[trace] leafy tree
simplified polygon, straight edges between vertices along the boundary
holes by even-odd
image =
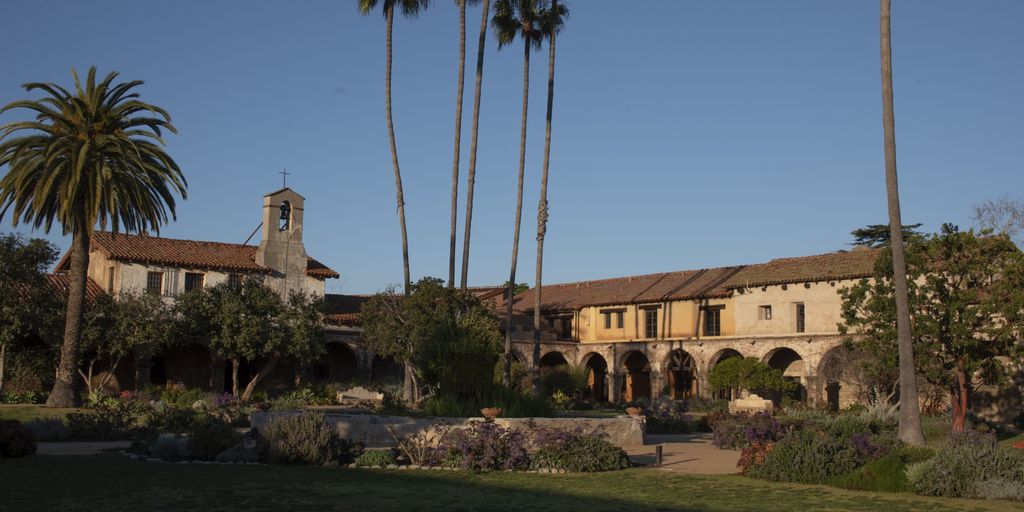
[[[523,84],[519,160],[517,184],[515,217],[509,282],[515,282],[522,211],[523,186],[525,169],[530,57],[532,50],[539,50],[546,35],[543,24],[546,19],[543,10],[543,0],[496,0],[494,7],[494,13],[491,21],[498,43],[499,50],[515,41],[517,36],[523,41]],[[511,374],[512,301],[508,301],[506,306],[505,361],[505,385],[511,385]],[[537,374],[533,379],[539,383]]]
[[[762,395],[772,392],[783,391],[790,391],[795,389],[795,384],[785,379],[782,372],[755,358],[732,357],[721,361],[714,366],[709,373],[708,380],[711,387],[716,390],[728,390],[733,393],[741,390],[745,390]]]
[[[490,8],[490,0],[483,0],[478,47],[475,82],[473,118],[472,122],[469,165],[467,171],[467,189],[462,261],[461,271],[460,288],[466,291],[467,285],[471,234],[474,193],[478,143],[479,123],[483,71],[487,26]]]
[[[292,292],[286,302],[277,293],[265,286],[261,278],[246,278],[240,287],[225,282],[209,288],[191,291],[180,295],[175,304],[176,315],[181,324],[177,329],[178,336],[187,341],[206,340],[212,353],[232,363],[232,394],[248,401],[257,386],[281,360],[289,359],[301,364],[307,364],[322,355],[324,348],[322,314],[322,300],[311,298],[299,292]],[[243,361],[261,365],[240,394],[239,370]]]
[[[885,168],[885,174],[892,258],[898,341],[900,384],[900,414],[898,437],[909,444],[921,445],[925,443],[920,420],[916,379],[914,368],[914,354],[909,314],[906,265],[898,186],[893,95],[891,28],[891,0],[880,0],[880,40]]]
[[[159,296],[154,294],[136,294],[123,292],[115,300],[106,294],[97,297],[89,302],[83,322],[82,353],[87,355],[84,367],[78,370],[88,391],[104,389],[114,375],[121,362],[127,357],[133,357],[137,360],[146,360],[168,345],[172,339],[173,320],[171,307]],[[94,384],[94,369],[101,360],[108,363],[106,374]]]
[[[8,356],[13,353],[18,354],[30,351],[46,352],[42,359],[49,360],[49,345],[44,340],[51,340],[55,323],[54,312],[60,310],[61,302],[48,283],[47,269],[57,259],[58,249],[44,239],[27,239],[15,234],[0,235],[0,392],[4,387]]]
[[[954,431],[963,431],[975,377],[995,384],[1006,377],[1005,367],[995,357],[1020,355],[1021,347],[1017,340],[1024,310],[1024,256],[1006,236],[978,236],[972,231],[962,232],[948,223],[940,233],[908,246],[909,297],[917,371],[927,382],[946,389],[951,399]],[[874,357],[864,370],[875,372],[882,378],[899,378],[898,363],[893,357],[898,339],[894,310],[891,251],[886,250],[876,263],[874,279],[865,279],[841,293],[843,299],[841,332],[855,339],[852,345]]]
[[[565,19],[568,15],[568,10],[564,5],[560,6],[556,0],[552,0],[549,8],[541,14],[546,18],[542,25],[546,32],[549,48],[545,141],[539,201],[538,205],[536,239],[535,294],[533,340],[533,359],[538,366],[541,355],[541,326],[543,251],[549,213],[547,199],[553,106],[555,58],[555,36],[564,26]],[[533,385],[535,395],[540,395],[541,390],[539,367],[535,373]]]
[[[873,248],[878,248],[890,245],[891,233],[888,225],[880,224],[874,224],[852,231],[851,234],[854,238],[852,245]],[[915,224],[902,226],[902,236],[905,241],[920,237],[921,233],[917,229],[922,225],[919,223]]]
[[[40,99],[15,101],[0,109],[0,114],[15,109],[24,109],[36,114],[34,120],[10,122],[0,129],[0,167],[8,166],[8,172],[0,180],[0,218],[10,210],[13,223],[24,222],[48,232],[55,221],[61,225],[63,234],[72,236],[66,321],[60,359],[53,389],[46,404],[53,407],[72,407],[80,400],[75,385],[85,301],[90,239],[96,225],[133,232],[149,229],[159,232],[160,225],[175,217],[175,194],[185,198],[187,185],[179,167],[163,148],[162,130],[175,131],[167,112],[156,106],[141,102],[134,90],[142,81],[115,83],[116,71],[97,82],[96,67],[91,67],[84,85],[73,70],[74,93],[52,83],[28,83],[23,86],[28,91],[40,90],[47,95]]]
[[[411,362],[418,395],[420,387],[468,396],[489,387],[498,355],[500,335],[493,313],[470,292],[445,288],[443,280],[425,277],[414,285],[408,297],[399,296],[392,290],[376,295],[363,305],[361,315],[364,330],[363,337],[369,347],[375,354]]]

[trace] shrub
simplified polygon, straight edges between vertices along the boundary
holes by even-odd
[[[747,474],[753,477],[774,481],[817,484],[824,483],[833,477],[850,472],[862,465],[866,460],[848,440],[835,437],[821,431],[805,429],[794,431],[781,441],[777,442],[761,464],[756,464],[749,467]]]
[[[435,462],[440,446],[452,427],[446,423],[438,423],[429,428],[411,435],[399,435],[391,425],[387,427],[389,433],[395,442],[399,451],[411,464],[422,465],[427,465]]]
[[[124,438],[132,431],[134,424],[134,419],[127,407],[117,401],[112,404],[105,404],[99,405],[93,409],[85,412],[67,414],[65,419],[71,439],[82,440],[103,441]]]
[[[0,394],[0,403],[7,404],[44,404],[48,396],[48,393],[44,391],[13,391]]]
[[[69,429],[62,419],[58,418],[36,418],[23,424],[32,432],[35,439],[40,442],[46,442],[63,441],[71,438],[71,433]]]
[[[475,397],[463,397],[450,393],[439,393],[428,398],[423,404],[425,412],[428,416],[443,417],[479,417],[481,409],[485,407],[498,407],[502,409],[504,417],[550,417],[554,415],[551,405],[543,399],[526,394],[499,385],[495,385],[490,388],[479,392]]]
[[[233,447],[241,441],[242,436],[229,423],[213,417],[205,417],[194,422],[189,430],[188,451],[192,458],[204,460],[214,460],[218,454]]]
[[[697,424],[686,412],[686,405],[678,402],[662,400],[656,400],[645,412],[647,428],[647,432],[653,434],[688,434],[694,432],[697,428]]]
[[[163,434],[156,437],[149,446],[149,454],[164,461],[178,461],[187,459],[190,455],[188,450],[189,440],[182,436],[175,434]]]
[[[5,458],[15,458],[24,457],[35,453],[37,447],[36,442],[31,431],[23,425],[18,420],[6,420],[0,419],[0,459]]]
[[[261,440],[263,444],[263,458],[268,462],[284,464],[315,464],[320,465],[332,462],[350,463],[362,450],[362,445],[341,439],[333,428],[326,423],[322,414],[307,411],[300,414],[281,417],[271,420],[261,434]]]
[[[191,429],[197,418],[197,412],[190,408],[182,408],[173,406],[169,406],[161,402],[152,408],[145,416],[145,425],[148,430],[152,432],[186,433]]]
[[[547,468],[581,472],[595,472],[625,469],[631,466],[631,462],[624,451],[603,438],[591,435],[579,435],[555,446],[540,449],[533,455],[532,468]]]
[[[732,415],[716,422],[713,427],[713,443],[716,447],[724,449],[736,449],[745,447],[757,442],[763,442],[778,441],[786,435],[787,431],[771,414],[764,412],[751,415]]]
[[[912,490],[906,475],[906,463],[899,453],[893,452],[875,460],[849,473],[835,477],[828,483],[832,485],[847,489],[886,492],[908,492]]]
[[[464,470],[500,470],[528,468],[530,463],[526,437],[520,431],[503,427],[493,422],[471,422],[467,428],[452,429],[439,446],[434,459],[435,464],[456,464]]]
[[[393,450],[366,450],[355,459],[355,464],[360,467],[375,467],[384,468],[390,465],[397,464],[397,457]]]
[[[755,442],[750,445],[742,449],[740,458],[736,464],[742,474],[746,475],[752,466],[763,464],[768,456],[774,448],[774,442]]]
[[[1014,494],[1013,486],[1007,483],[1024,484],[1024,465],[1019,457],[1007,450],[998,447],[995,436],[973,432],[952,435],[947,444],[937,451],[933,458],[914,465],[908,469],[908,479],[918,493],[928,495],[951,497],[984,497],[996,494],[993,482],[1000,481],[1010,495]]]

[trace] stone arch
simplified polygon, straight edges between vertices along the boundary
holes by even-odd
[[[540,359],[538,366],[542,373],[547,370],[549,371],[561,367],[568,366],[568,361],[563,353],[558,351],[550,351],[543,355]]]
[[[828,350],[822,357],[817,370],[817,374],[820,378],[821,389],[819,395],[833,412],[856,400],[857,392],[854,382],[852,365],[856,364],[853,360],[849,350],[844,347],[840,346]]]
[[[646,355],[642,352],[638,350],[632,350],[624,353],[621,359],[625,375],[623,382],[623,398],[627,401],[633,401],[642,398],[651,399],[651,365]]]
[[[591,399],[597,402],[608,402],[608,367],[606,359],[600,354],[592,352],[585,355],[582,359],[582,365],[587,369],[587,379],[588,393]]]
[[[676,400],[682,400],[696,397],[698,392],[698,376],[696,360],[691,354],[682,349],[676,349],[671,351],[665,359],[664,364],[665,386],[667,388],[669,397]]]
[[[705,382],[715,365],[727,359],[739,357],[745,357],[738,350],[731,348],[723,348],[714,353],[708,360],[704,376]],[[723,389],[719,390],[712,390],[709,385],[707,389],[711,390],[713,398],[724,399],[732,399],[732,390]]]
[[[359,353],[346,343],[342,342],[327,342],[325,346],[325,352],[318,360],[313,363],[313,373],[312,378],[314,382],[349,382],[357,378],[359,373]]]
[[[793,349],[786,347],[779,347],[768,352],[762,360],[770,366],[781,371],[784,378],[796,384],[796,388],[792,391],[785,394],[781,393],[776,393],[771,397],[773,401],[779,402],[785,397],[800,401],[807,400],[807,365],[803,358]]]

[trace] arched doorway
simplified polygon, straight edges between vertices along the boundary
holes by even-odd
[[[583,361],[587,372],[587,383],[588,393],[591,399],[596,402],[608,402],[607,371],[607,363],[602,355],[595,353],[590,353],[584,357]]]
[[[676,400],[683,400],[695,397],[698,391],[697,371],[694,358],[687,352],[681,349],[676,349],[671,352],[666,362],[666,386],[668,390],[668,396]]]
[[[355,380],[358,376],[358,358],[351,348],[347,344],[336,342],[332,342],[325,345],[325,353],[313,365],[313,382],[349,382]]]
[[[784,379],[795,384],[794,390],[784,393],[776,393],[771,397],[773,401],[780,402],[785,396],[793,400],[802,401],[806,400],[806,390],[804,378],[806,376],[804,360],[793,350],[788,348],[780,348],[771,352],[766,356],[765,361],[770,367],[780,370],[783,374]]]
[[[719,350],[719,351],[713,355],[709,361],[708,368],[708,374],[710,374],[713,368],[718,364],[728,359],[743,357],[737,350],[729,348]],[[713,391],[712,397],[718,399],[730,400],[733,398],[732,393],[733,390],[727,389],[718,389]]]
[[[571,396],[579,391],[579,384],[570,376],[568,362],[562,353],[554,351],[546,354],[539,359],[539,367],[542,391],[545,396],[549,396],[559,391]]]
[[[643,398],[649,399],[651,396],[651,388],[650,375],[651,367],[648,358],[642,352],[636,351],[631,351],[623,358],[623,365],[625,369],[626,377],[623,383],[623,399],[629,402]]]

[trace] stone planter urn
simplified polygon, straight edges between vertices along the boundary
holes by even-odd
[[[501,415],[503,411],[501,408],[495,407],[489,407],[481,409],[480,413],[488,420],[493,420]]]
[[[639,407],[627,407],[625,410],[628,415],[633,416],[639,416],[643,413],[643,409]]]

